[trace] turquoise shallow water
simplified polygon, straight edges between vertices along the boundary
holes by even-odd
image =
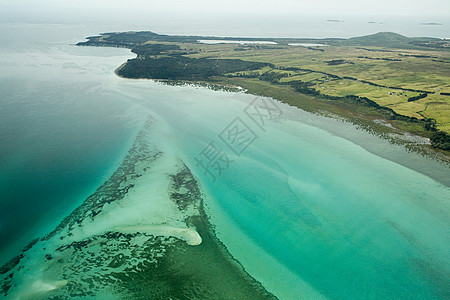
[[[192,88],[174,88],[174,94],[158,101],[139,96],[150,85],[153,97],[164,91],[164,87],[142,81],[136,83],[128,82],[126,90],[135,92],[129,94],[168,121],[175,151],[188,162],[208,194],[212,221],[216,223],[219,234],[234,255],[250,270],[256,270],[255,277],[276,289],[280,296],[288,289],[289,299],[306,292],[303,286],[293,287],[287,278],[263,274],[271,269],[281,272],[286,268],[300,278],[305,285],[326,297],[338,299],[370,298],[377,299],[441,299],[447,297],[449,273],[449,224],[448,220],[450,189],[428,177],[394,162],[373,154],[356,144],[331,133],[335,131],[359,132],[354,126],[315,116],[278,104],[287,114],[276,121],[267,121],[264,131],[254,125],[243,109],[256,98],[251,96],[199,90]],[[220,139],[221,133],[235,117],[240,117],[259,137],[238,156]],[[228,168],[214,178],[198,162],[203,149],[211,140],[218,149],[226,153],[231,162]],[[424,166],[424,159],[378,139],[379,145],[387,152],[402,153],[410,159],[410,165]],[[272,266],[262,259],[251,263],[251,256],[268,254],[278,262]],[[429,168],[440,168],[429,161]],[[448,174],[448,169],[441,167],[443,174]],[[184,95],[179,100],[177,94]]]
[[[212,188],[211,192],[242,230],[254,239],[257,243],[326,296],[344,299],[355,298],[365,295],[371,298],[440,298],[445,294],[448,259],[448,221],[433,206],[445,205],[449,197],[449,191],[428,179],[391,163],[369,155],[359,155],[354,145],[342,145],[341,153],[328,153],[314,143],[305,145],[309,150],[289,146],[278,141],[277,145],[302,157],[283,157],[278,165],[270,168],[264,161],[283,155],[279,150],[264,159],[250,158],[242,161],[238,167],[225,175],[219,188]],[[244,179],[241,174],[249,174]],[[334,139],[329,137],[327,142]]]
[[[158,148],[180,157],[192,170],[202,189],[211,219],[222,241],[252,276],[260,281],[272,292],[284,299],[316,298],[320,295],[333,299],[448,299],[450,263],[449,188],[412,169],[418,169],[445,182],[450,172],[447,168],[358,130],[353,125],[314,115],[277,103],[281,117],[274,120],[265,119],[264,126],[249,117],[244,109],[257,98],[239,93],[217,92],[197,87],[170,87],[144,80],[138,81],[116,78],[111,71],[131,55],[123,49],[77,48],[58,41],[67,39],[62,28],[58,36],[50,36],[54,29],[47,28],[45,38],[55,42],[29,42],[30,27],[15,29],[14,35],[21,33],[27,50],[16,51],[11,44],[2,48],[1,62],[4,71],[0,83],[2,93],[1,114],[1,213],[0,236],[3,242],[0,248],[6,256],[33,236],[46,231],[75,207],[113,171],[147,116],[153,116],[162,130],[152,138]],[[213,177],[204,170],[198,162],[210,141],[226,156],[229,166]],[[254,141],[237,154],[227,145],[236,117],[252,131]],[[395,158],[400,164],[382,157]]]

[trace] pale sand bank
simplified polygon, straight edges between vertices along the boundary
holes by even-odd
[[[287,45],[291,46],[295,46],[312,47],[326,47],[330,45],[315,43],[291,43]]]
[[[43,297],[49,292],[60,288],[68,283],[68,280],[52,281],[44,281],[40,279],[25,284],[20,288],[18,293],[10,295],[10,299],[18,300],[22,300],[35,299]]]
[[[198,40],[197,42],[205,44],[242,44],[240,45],[249,44],[260,44],[273,45],[277,45],[277,43],[272,41],[250,41],[232,40]]]

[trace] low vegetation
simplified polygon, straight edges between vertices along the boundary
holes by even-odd
[[[194,36],[175,36],[161,35],[151,32],[126,32],[124,33],[107,33],[89,39],[78,45],[88,45],[122,47],[130,48],[137,56],[118,69],[117,73],[123,77],[195,81],[236,84],[245,87],[264,88],[264,91],[250,90],[254,93],[267,94],[267,88],[310,96],[314,99],[317,106],[321,103],[343,107],[370,117],[373,111],[397,128],[430,138],[432,147],[448,150],[448,134],[450,130],[450,62],[449,41],[430,38],[410,38],[392,33],[380,33],[369,36],[347,39],[264,39],[278,44],[202,44],[197,40],[214,38]],[[306,43],[327,45],[326,47],[314,46],[290,46],[289,43]],[[238,38],[242,41],[253,41],[261,39]],[[264,85],[256,85],[255,80],[268,83]],[[219,38],[223,40],[233,40],[233,38]],[[301,103],[293,104],[303,108]]]

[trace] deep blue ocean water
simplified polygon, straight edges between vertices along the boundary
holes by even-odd
[[[131,106],[109,91],[104,85],[108,78],[115,76],[110,70],[131,55],[125,50],[99,51],[95,49],[81,48],[77,51],[73,49],[73,28],[52,28],[48,26],[2,25],[0,59],[2,67],[0,78],[0,219],[0,262],[15,254],[25,243],[49,230],[65,215],[98,187],[114,170],[127,150],[139,126],[139,121],[130,120]],[[83,33],[75,33],[82,40]]]

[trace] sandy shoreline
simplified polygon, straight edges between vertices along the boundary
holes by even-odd
[[[177,85],[198,86],[209,89],[240,93],[245,93],[254,96],[266,96],[274,99],[292,107],[296,108],[317,114],[325,115],[330,118],[338,120],[342,118],[358,126],[361,126],[361,130],[371,131],[381,139],[386,141],[394,145],[403,145],[407,152],[412,152],[417,154],[418,160],[423,160],[423,157],[436,167],[432,168],[424,168],[424,164],[415,160],[405,160],[402,155],[391,156],[391,153],[384,153],[379,151],[370,145],[360,145],[370,152],[395,162],[428,176],[446,186],[450,187],[450,179],[446,175],[450,170],[450,153],[429,147],[429,139],[404,131],[403,133],[387,134],[383,131],[383,127],[391,127],[389,120],[381,118],[364,120],[364,124],[357,120],[352,120],[355,114],[353,111],[345,109],[321,112],[320,104],[316,104],[315,101],[308,100],[306,106],[293,104],[282,96],[277,95],[276,90],[268,91],[265,95],[260,95],[253,90],[251,86],[245,84],[245,82],[211,81],[197,82],[199,81],[173,80],[165,80],[146,78],[138,78],[169,85]],[[130,78],[119,75],[119,71],[128,63],[126,61],[113,71],[120,78],[131,80],[137,80],[134,78]],[[312,103],[315,107],[312,109],[308,106]],[[353,141],[351,136],[345,138]],[[306,99],[311,97],[302,94]]]

